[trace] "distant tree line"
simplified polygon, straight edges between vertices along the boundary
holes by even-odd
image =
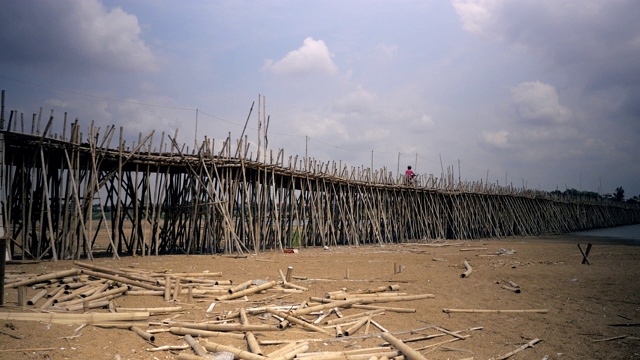
[[[567,189],[563,192],[557,190],[550,192],[550,194],[556,196],[577,197],[593,199],[599,199],[610,200],[616,202],[624,202],[634,204],[640,204],[640,196],[634,196],[630,198],[625,201],[625,190],[621,187],[616,187],[614,194],[600,194],[596,192],[588,191],[581,191],[573,188]]]

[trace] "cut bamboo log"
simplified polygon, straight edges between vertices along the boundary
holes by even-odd
[[[381,334],[381,337],[388,342],[405,355],[408,359],[413,360],[426,360],[426,358],[420,353],[404,343],[391,334],[387,332]]]
[[[43,304],[41,305],[40,309],[45,309],[51,306],[57,299],[58,298],[64,294],[64,287],[59,287],[51,293],[51,297]]]
[[[238,324],[217,324],[199,323],[177,322],[171,322],[170,325],[178,327],[182,327],[196,329],[214,331],[279,331],[281,330],[275,325],[255,324],[246,325]]]
[[[249,280],[242,283],[236,285],[228,289],[228,293],[231,294],[244,290],[251,285],[252,285],[253,281],[254,280]]]
[[[354,304],[356,304],[361,300],[357,299],[348,300],[338,301],[312,306],[304,308],[299,308],[293,311],[292,310],[292,315],[297,316],[309,314],[313,312],[322,311],[331,308],[338,308],[342,307],[347,308]]]
[[[167,351],[176,350],[185,350],[190,348],[190,346],[188,345],[163,345],[165,346],[161,346],[153,348],[147,348],[146,350],[149,352]]]
[[[146,341],[155,342],[155,336],[145,331],[140,328],[135,326],[131,326],[129,329],[134,332]]]
[[[530,347],[532,347],[536,344],[542,340],[536,338],[532,340],[518,348],[513,351],[501,356],[497,357],[496,360],[503,360],[508,358],[519,352],[524,350]]]
[[[290,282],[292,278],[293,271],[293,267],[288,265],[285,280],[285,282]]]
[[[259,355],[264,355],[262,349],[261,349],[255,336],[252,331],[247,331],[245,334],[247,345],[248,350],[253,353]],[[240,308],[240,314],[241,324],[245,325],[249,325],[249,323],[246,312],[246,308]]]
[[[270,313],[278,316],[286,320],[301,326],[307,329],[314,331],[323,333],[328,335],[332,335],[328,331],[311,324],[305,322],[290,314],[284,313],[269,307],[265,309]]]
[[[161,314],[175,312],[179,312],[184,309],[180,306],[175,306],[173,307],[163,307],[141,308],[130,308],[120,307],[116,308],[116,312],[122,313],[131,312],[148,312],[152,315],[157,314]]]
[[[182,353],[178,355],[177,359],[180,360],[206,360],[207,358],[192,354],[184,353]]]
[[[149,318],[149,312],[137,312],[124,314],[112,313],[101,313],[79,314],[57,313],[0,313],[0,320],[9,321],[36,321],[59,324],[95,324],[110,321],[129,321],[144,320]]]
[[[305,345],[309,345],[309,342],[303,341],[305,342],[301,342],[293,341],[280,348],[275,350],[267,355],[268,358],[276,358],[281,356],[291,351],[297,347]]]
[[[212,352],[225,351],[233,353],[235,358],[246,360],[263,360],[267,359],[266,357],[254,354],[250,352],[238,349],[231,346],[224,345],[211,342],[207,341],[204,346],[207,350]]]
[[[364,317],[348,328],[344,330],[343,331],[343,335],[346,336],[350,336],[352,335],[369,321],[369,317]]]
[[[261,285],[250,288],[230,294],[221,296],[216,298],[218,301],[234,299],[259,292],[270,288],[276,285],[276,281],[271,281]]]
[[[466,278],[470,276],[473,270],[470,264],[466,261],[465,260],[463,264],[466,269],[466,271],[459,276],[462,278]]]
[[[506,309],[499,310],[489,309],[451,309],[445,308],[442,312],[449,313],[506,313],[548,313],[549,309],[524,309],[520,310],[512,309],[514,310]]]
[[[91,309],[100,308],[107,308],[109,305],[111,299],[108,297],[106,298],[101,300],[89,301],[85,301],[82,303],[69,306],[68,306],[64,308],[68,311],[77,311],[82,310],[86,312]]]
[[[198,356],[205,356],[208,352],[200,345],[198,341],[194,339],[191,335],[187,334],[183,336],[185,340],[188,344]]]
[[[155,290],[164,291],[166,287],[163,287],[142,282],[137,280],[133,280],[127,277],[114,275],[109,274],[86,269],[82,269],[81,272],[85,274],[100,278],[112,280],[122,283],[143,288],[150,290]]]
[[[5,288],[16,288],[22,286],[28,286],[42,282],[45,282],[51,280],[65,277],[70,276],[78,275],[80,272],[80,270],[75,268],[69,270],[61,271],[43,275],[37,276],[33,278],[11,283],[9,284],[5,284]]]
[[[174,334],[179,335],[188,335],[204,337],[226,337],[241,340],[245,340],[245,335],[243,334],[226,331],[212,331],[192,328],[184,327],[170,327],[169,331]]]
[[[270,356],[267,358],[274,360],[290,360],[299,356],[304,353],[309,349],[309,345],[307,341],[302,343],[296,344],[296,346],[288,351],[281,354],[281,355],[273,357],[274,356]]]
[[[332,325],[341,324],[347,322],[364,317],[374,316],[379,315],[383,315],[385,310],[381,309],[376,309],[378,310],[374,310],[356,314],[345,316],[341,318],[328,320],[326,323],[328,325]]]
[[[164,296],[164,300],[166,301],[170,301],[171,299],[171,288],[172,290],[171,283],[171,276],[169,275],[165,275],[165,281]]]
[[[44,289],[40,291],[35,295],[27,301],[27,305],[31,305],[32,306],[34,305],[42,298],[47,294],[47,290]]]
[[[502,288],[513,292],[518,294],[522,292],[521,291],[519,288],[516,288],[511,286],[503,285]]]
[[[19,306],[23,307],[27,305],[27,298],[26,300],[27,294],[27,287],[25,286],[20,286],[17,288],[18,306]]]

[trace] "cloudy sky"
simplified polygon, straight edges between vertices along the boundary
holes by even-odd
[[[71,0],[0,0],[0,88],[6,91],[7,110],[19,110],[28,118],[40,108],[53,112],[59,127],[65,111],[87,129],[92,121],[103,128],[110,125],[123,126],[130,142],[151,132],[173,134],[179,128],[179,142],[191,145],[207,136],[220,145],[230,132],[234,140],[240,136],[252,102],[256,103],[246,133],[255,146],[258,140],[258,95],[266,96],[269,149],[285,148],[285,157],[308,154],[323,162],[336,160],[351,166],[385,167],[395,173],[412,164],[419,173],[439,176],[450,168],[465,181],[486,180],[548,191],[569,188],[610,194],[621,185],[627,198],[640,194],[640,20],[640,2],[633,0],[551,0],[283,1]]]

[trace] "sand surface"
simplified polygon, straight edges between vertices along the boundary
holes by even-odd
[[[508,353],[537,338],[541,341],[509,358],[518,359],[640,359],[640,246],[621,245],[592,238],[554,236],[494,240],[425,242],[397,245],[303,249],[294,254],[267,252],[240,258],[207,255],[147,257],[97,258],[93,264],[116,269],[130,268],[150,271],[187,272],[222,272],[222,279],[232,280],[236,284],[249,280],[280,280],[278,269],[286,272],[288,266],[293,267],[293,275],[308,278],[291,282],[309,289],[300,293],[285,294],[271,290],[234,301],[218,302],[211,298],[189,302],[186,296],[167,303],[162,296],[123,296],[114,300],[115,306],[129,308],[181,306],[184,310],[178,313],[152,315],[153,326],[140,326],[146,329],[163,329],[162,320],[211,322],[230,311],[266,305],[292,305],[342,289],[351,292],[398,284],[401,292],[413,295],[432,293],[435,297],[420,300],[384,303],[376,305],[416,309],[413,313],[386,312],[371,318],[390,332],[410,332],[397,334],[397,338],[405,340],[420,335],[445,334],[432,339],[407,343],[429,359],[492,359]],[[75,325],[61,325],[36,322],[0,320],[0,359],[177,359],[181,352],[193,354],[192,350],[148,352],[154,346],[186,344],[183,337],[166,332],[156,333],[153,345],[129,330]],[[350,337],[337,338],[294,326],[281,331],[255,332],[259,341],[309,339],[311,351],[353,350],[379,346],[383,341],[376,326],[361,327]],[[40,274],[74,268],[74,261],[65,261],[7,265],[7,274],[23,273]],[[33,306],[17,307],[17,289],[6,289],[4,312],[35,312],[43,300]],[[444,313],[443,309],[512,310],[548,309],[548,313]],[[250,323],[276,325],[279,320],[267,315],[249,315]],[[594,243],[588,258],[592,265],[582,264],[582,256],[576,244]],[[456,338],[439,330],[458,331],[477,327],[482,329],[461,331],[467,338],[436,345]],[[244,341],[222,338],[208,340],[246,349]],[[473,267],[470,276],[461,279],[465,260]],[[509,282],[519,285],[520,294],[501,287]],[[341,314],[345,316],[366,311],[361,309],[342,309]],[[269,353],[284,345],[262,345],[263,351]],[[212,312],[205,312],[212,302],[217,302]],[[28,288],[27,299],[38,291]],[[614,324],[633,324],[637,326],[610,326]],[[109,310],[96,309],[91,312],[105,313]],[[336,314],[332,313],[325,319],[336,319]],[[318,315],[307,315],[307,319],[314,320]]]

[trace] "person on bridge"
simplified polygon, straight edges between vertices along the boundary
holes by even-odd
[[[407,183],[410,184],[412,183],[413,179],[416,175],[411,166],[408,166],[406,171],[405,172]]]

